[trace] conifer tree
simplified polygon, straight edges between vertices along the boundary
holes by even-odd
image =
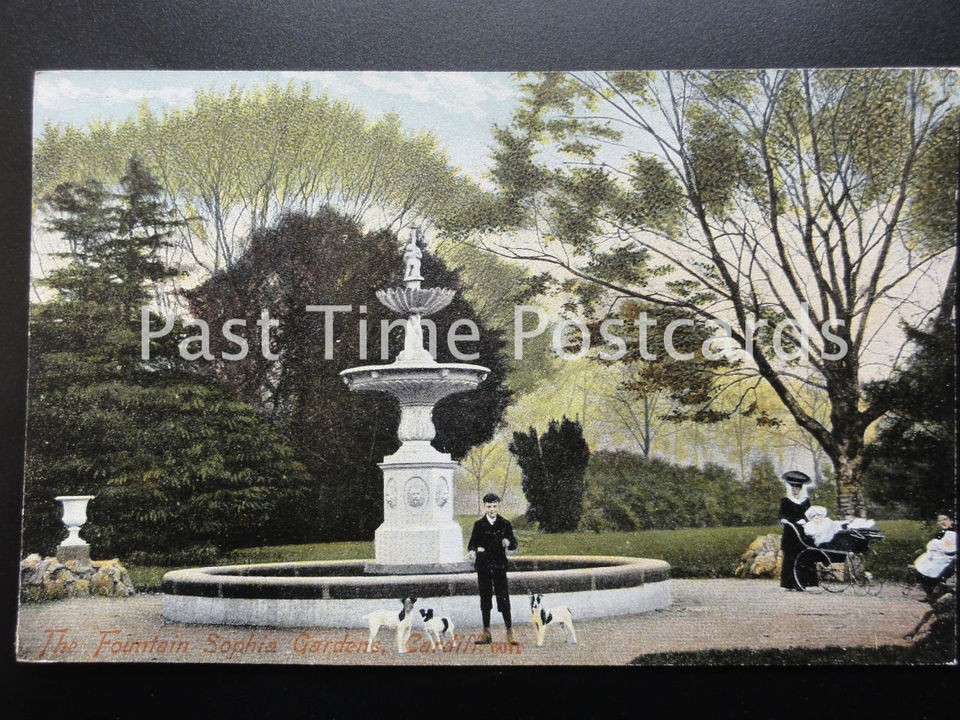
[[[28,551],[50,552],[64,534],[55,495],[94,494],[83,533],[96,556],[119,555],[135,561],[182,562],[210,559],[223,548],[265,540],[276,530],[283,505],[295,503],[306,476],[292,454],[250,408],[200,376],[177,353],[175,343],[183,328],[152,344],[149,363],[141,357],[141,308],[151,301],[153,286],[177,273],[162,261],[162,251],[175,224],[160,199],[160,187],[137,160],[132,159],[115,193],[96,182],[60,185],[47,200],[53,215],[49,228],[68,240],[67,263],[49,274],[45,282],[54,295],[31,311],[29,404],[23,547]]]
[[[536,430],[531,427],[527,434],[515,433],[509,449],[516,456],[522,472],[522,486],[528,505],[527,518],[538,522],[545,532],[562,532],[576,530],[583,510],[583,500],[586,487],[584,476],[590,454],[580,422],[563,417],[562,421],[552,420],[543,436],[539,437]]]
[[[907,328],[915,349],[906,366],[890,380],[875,382],[868,387],[869,394],[888,403],[892,411],[878,423],[877,439],[867,451],[867,485],[876,515],[930,519],[937,513],[956,505],[956,389],[955,320],[948,317],[937,319],[924,328]]]

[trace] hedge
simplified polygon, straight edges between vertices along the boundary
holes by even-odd
[[[781,532],[779,526],[749,526],[603,533],[568,533],[548,534],[530,530],[517,530],[521,555],[615,555],[663,559],[670,563],[672,578],[733,578],[733,570],[740,556],[758,535]],[[878,522],[887,538],[874,544],[874,573],[884,580],[905,581],[913,575],[909,565],[936,531],[932,524],[906,520]],[[373,542],[343,542],[333,543],[252,548],[236,550],[226,554],[218,564],[232,564],[293,561],[361,559],[373,557]],[[135,567],[129,568],[138,589],[156,589],[164,572],[175,568]],[[458,519],[463,527],[470,527],[474,519],[463,516]]]

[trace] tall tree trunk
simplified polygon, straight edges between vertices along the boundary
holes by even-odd
[[[956,291],[957,275],[957,257],[955,256],[941,297],[941,301],[935,321],[936,328],[939,328],[948,323],[955,311],[957,299]]]
[[[865,411],[861,407],[861,396],[856,360],[848,355],[825,372],[831,403],[831,441],[826,449],[834,467],[836,479],[839,511],[842,516],[866,517],[866,507],[863,489],[863,470],[865,447],[864,434],[869,423],[878,416],[876,407]]]
[[[651,424],[651,404],[648,397],[644,396],[643,400],[644,410],[644,427],[642,452],[644,457],[649,459],[652,447]]]
[[[866,517],[866,505],[863,490],[863,455],[862,451],[855,456],[847,457],[843,456],[834,462],[836,473],[839,512],[841,516]]]

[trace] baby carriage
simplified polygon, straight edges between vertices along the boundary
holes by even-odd
[[[882,583],[876,578],[871,569],[874,552],[871,548],[872,543],[885,539],[883,533],[878,528],[848,528],[838,531],[830,541],[818,546],[814,544],[796,524],[785,521],[781,522],[792,529],[804,550],[797,554],[793,568],[782,568],[781,572],[793,572],[798,585],[808,591],[822,590],[834,593],[845,591],[849,586],[855,593],[877,595],[882,590]],[[810,579],[814,572],[817,585],[810,584]]]

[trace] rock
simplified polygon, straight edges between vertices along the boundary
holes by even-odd
[[[90,585],[89,581],[74,578],[73,581],[69,582],[65,587],[66,596],[71,598],[89,596],[90,592]]]
[[[55,558],[48,557],[27,565],[21,564],[21,585],[41,586],[45,578],[59,565]]]
[[[21,565],[21,585],[40,585],[44,574],[41,560],[37,560],[36,562],[28,563],[25,560]]]
[[[768,534],[756,538],[742,555],[734,571],[735,577],[754,578],[779,578],[782,565],[782,554],[780,550],[780,534]]]
[[[96,571],[91,578],[91,594],[113,597],[126,597],[135,594],[135,589],[128,571],[120,563],[118,559],[103,561],[96,561],[92,564]]]
[[[76,578],[76,575],[68,568],[66,566],[56,562],[49,567],[46,574],[53,579],[61,580],[65,583],[73,582]]]
[[[61,599],[67,596],[66,583],[62,576],[58,577],[49,576],[43,580],[40,591],[39,599],[44,600],[52,600]]]
[[[72,573],[80,577],[88,577],[94,574],[95,568],[89,563],[85,563],[81,561],[73,560],[67,560],[64,564]]]
[[[110,597],[127,597],[136,593],[128,571],[117,559],[88,563],[72,560],[62,564],[54,557],[42,558],[35,553],[21,561],[21,602],[33,602],[94,595]]]

